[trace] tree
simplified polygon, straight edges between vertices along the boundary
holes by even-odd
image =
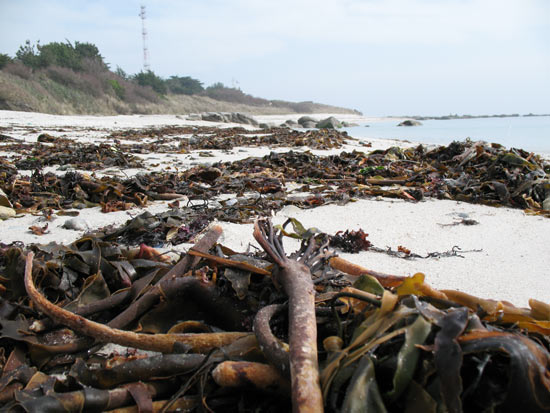
[[[68,68],[77,71],[85,71],[92,61],[95,68],[108,69],[96,46],[90,43],[83,43],[76,41],[74,45],[68,40],[64,43],[58,42],[52,42],[42,46],[38,41],[35,47],[28,39],[23,46],[21,46],[16,54],[16,58],[26,65],[34,69],[51,66],[53,65]]]
[[[9,63],[13,62],[12,61],[12,58],[8,55],[6,54],[0,53],[0,69],[1,69]]]
[[[92,61],[99,64],[103,69],[107,68],[97,47],[90,43],[83,43],[76,41],[74,47],[68,39],[66,43],[52,42],[42,46],[38,45],[37,47],[40,53],[40,58],[42,62],[42,66],[47,66],[54,65],[69,68],[75,71],[81,71],[85,70],[87,61]]]
[[[41,64],[39,56],[34,45],[31,44],[30,40],[26,40],[24,45],[20,46],[16,54],[16,59],[20,61],[25,65],[33,69],[37,69],[37,68],[41,67]],[[39,40],[36,44],[39,45]]]
[[[191,95],[201,93],[204,89],[202,84],[199,80],[192,78],[188,76],[184,77],[172,76],[165,81],[166,85],[170,91],[175,94],[180,94]]]
[[[118,76],[125,80],[128,80],[129,78],[128,74],[120,67],[117,65],[115,72]]]
[[[149,86],[156,92],[163,95],[167,93],[167,88],[164,80],[158,76],[153,72],[153,71],[149,70],[145,72],[142,71],[136,74],[133,78],[139,85],[144,86]]]
[[[221,82],[217,82],[209,86],[208,86],[206,90],[208,91],[209,90],[226,89],[228,88]]]

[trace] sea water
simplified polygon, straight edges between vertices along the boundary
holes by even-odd
[[[462,141],[468,138],[474,141],[482,140],[490,143],[495,142],[510,148],[517,148],[546,154],[550,153],[550,116],[521,116],[519,117],[460,119],[440,120],[423,120],[421,126],[397,127],[401,120],[394,119],[372,122],[367,125],[345,128],[349,135],[358,138],[374,138],[408,140],[408,141],[446,145],[456,140]]]

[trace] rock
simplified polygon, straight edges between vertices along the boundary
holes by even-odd
[[[9,207],[7,208],[12,208],[12,205],[7,196],[1,188],[0,190],[0,206]]]
[[[341,128],[342,124],[334,117],[329,117],[317,123],[316,127],[320,129],[332,129]]]
[[[66,220],[62,226],[63,228],[71,230],[80,231],[85,231],[89,229],[89,223],[85,220],[81,218],[71,218]]]
[[[37,141],[43,143],[52,143],[56,142],[57,138],[51,135],[46,133],[43,133],[38,136]]]
[[[343,121],[342,124],[343,127],[355,127],[360,125],[356,123],[352,123]]]
[[[317,122],[313,121],[307,121],[302,123],[301,124],[303,128],[313,129],[316,128],[317,124]]]
[[[227,119],[220,113],[214,112],[209,112],[207,113],[203,113],[201,116],[202,120],[206,121],[215,122],[226,123]]]
[[[259,126],[260,129],[264,129],[267,130],[271,129],[271,125],[267,123],[260,123]]]
[[[305,124],[303,123],[311,122],[315,124],[318,122],[317,120],[309,116],[302,116],[297,120],[297,124],[298,123],[304,127],[307,127],[303,125]]]
[[[186,119],[192,121],[202,120],[202,118],[201,114],[197,114],[194,113],[190,114],[189,114]]]
[[[545,210],[550,210],[550,196],[548,197],[544,200],[542,204],[542,208]]]
[[[414,120],[405,120],[403,121],[396,126],[418,126],[422,125],[422,123],[418,121]]]
[[[285,125],[292,128],[301,128],[302,126],[301,124],[295,121],[291,120],[286,120],[283,125]]]
[[[14,209],[9,207],[4,206],[0,206],[0,220],[4,220],[12,218],[16,216],[16,213]]]
[[[233,123],[246,124],[254,126],[258,126],[258,122],[254,119],[242,113],[236,112],[228,113],[212,112],[208,112],[200,115],[200,119],[207,121],[223,123]]]
[[[258,126],[258,122],[254,119],[253,118],[242,113],[236,112],[229,114],[229,119],[230,117],[231,122],[243,124],[248,124],[254,126]]]

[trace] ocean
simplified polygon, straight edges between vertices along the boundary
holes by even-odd
[[[435,120],[427,120],[421,121],[422,125],[411,127],[397,127],[399,120],[386,120],[370,123],[368,128],[363,125],[345,128],[349,135],[358,138],[372,138],[395,139],[446,145],[455,140],[464,140],[468,138],[475,141],[480,140],[499,143],[509,148],[519,148],[529,151],[548,154],[550,150],[550,116],[531,117],[483,118],[467,119]]]

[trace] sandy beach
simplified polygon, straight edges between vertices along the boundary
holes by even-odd
[[[361,229],[369,234],[368,240],[379,249],[405,247],[414,253],[429,258],[402,258],[375,251],[364,251],[358,254],[338,254],[350,261],[375,271],[399,275],[412,275],[418,272],[424,273],[429,284],[438,289],[455,289],[485,298],[508,301],[518,306],[527,306],[530,297],[550,304],[550,219],[526,214],[520,209],[500,208],[454,201],[427,198],[419,202],[377,197],[370,199],[362,199],[342,205],[333,204],[305,210],[294,206],[286,206],[272,218],[275,223],[280,224],[290,217],[298,219],[305,227],[315,227],[326,233]],[[0,125],[2,133],[23,142],[32,143],[43,133],[89,143],[113,143],[107,135],[116,130],[190,125],[227,127],[240,125],[187,120],[182,116],[147,115],[119,116],[57,116],[34,113],[0,111]],[[58,216],[48,223],[48,233],[38,236],[28,231],[30,226],[44,224],[42,216],[26,214],[0,222],[1,242],[7,244],[18,240],[26,244],[55,242],[68,244],[82,236],[86,231],[67,230],[62,227],[67,218]],[[232,161],[253,156],[264,156],[273,151],[284,153],[289,148],[243,147],[226,150],[210,150],[208,158],[199,158],[196,153],[137,155],[142,158],[148,172],[165,168],[170,165],[181,170],[195,166],[223,161]],[[144,208],[137,207],[126,211],[101,213],[99,207],[82,209],[79,216],[89,232],[108,225],[121,225],[145,210],[155,213],[169,210],[168,201],[154,201]],[[220,243],[237,251],[244,251],[253,243],[252,225],[221,222],[224,232]],[[356,150],[365,152],[396,146],[412,146],[405,141],[369,140],[371,147],[364,147],[363,142],[349,141],[342,148],[325,150],[311,150],[315,154],[324,155]],[[97,172],[97,176],[130,176],[143,170],[108,168]],[[279,123],[288,119],[297,119],[300,115],[256,117],[259,122]],[[359,119],[355,116],[336,115],[339,119],[351,122],[376,122],[377,118]],[[170,249],[174,251],[184,251],[192,244],[181,244]],[[0,146],[0,155],[8,159],[14,155]],[[475,220],[478,225],[460,225],[463,219]],[[291,240],[285,240],[288,251],[298,245]],[[440,255],[454,249],[455,253],[450,256]],[[291,150],[308,151],[307,146]],[[313,115],[321,120],[326,115]],[[47,167],[51,171],[56,171],[57,167]],[[20,171],[22,175],[33,171]]]

